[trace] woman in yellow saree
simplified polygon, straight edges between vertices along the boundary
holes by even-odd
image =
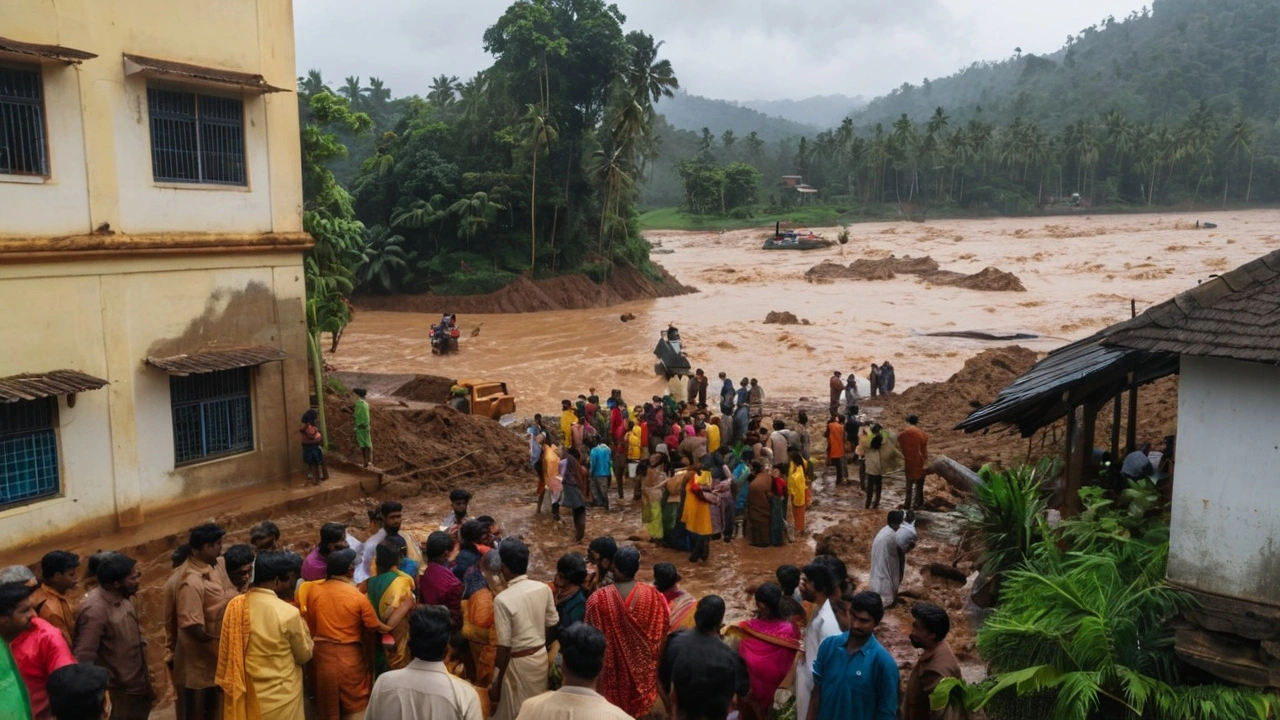
[[[383,542],[375,548],[375,563],[378,574],[366,580],[366,592],[381,621],[392,629],[390,633],[384,634],[380,643],[375,646],[374,677],[390,670],[403,669],[412,659],[408,649],[408,626],[407,617],[415,606],[414,579],[398,568],[403,555],[403,550],[388,542]]]

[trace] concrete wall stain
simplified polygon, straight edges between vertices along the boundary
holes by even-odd
[[[148,349],[147,356],[162,357],[193,353],[213,349],[252,345],[278,346],[276,315],[277,299],[272,289],[262,282],[249,281],[243,289],[219,288],[207,298],[203,314],[192,319],[180,336],[154,341]]]

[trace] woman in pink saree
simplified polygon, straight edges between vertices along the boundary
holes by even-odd
[[[801,648],[801,632],[790,619],[784,618],[781,610],[782,592],[777,583],[766,583],[755,592],[757,611],[756,617],[737,623],[728,630],[729,637],[738,639],[737,651],[747,664],[751,691],[746,703],[740,705],[740,717],[744,720],[766,720],[773,704],[776,691],[793,668],[796,656]]]

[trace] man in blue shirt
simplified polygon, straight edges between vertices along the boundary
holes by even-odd
[[[588,461],[591,478],[592,506],[603,506],[605,510],[609,511],[609,503],[608,492],[612,475],[612,453],[607,444],[600,442],[590,449]]]
[[[874,632],[884,615],[882,600],[877,593],[864,591],[856,594],[844,614],[849,631],[822,640],[813,668],[814,687],[806,720],[896,720],[898,707],[899,671],[895,660],[875,637]]]

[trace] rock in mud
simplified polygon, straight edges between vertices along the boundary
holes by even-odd
[[[792,313],[787,311],[772,311],[767,314],[763,324],[796,325],[807,325],[811,324],[809,320],[805,319],[800,319]]]

